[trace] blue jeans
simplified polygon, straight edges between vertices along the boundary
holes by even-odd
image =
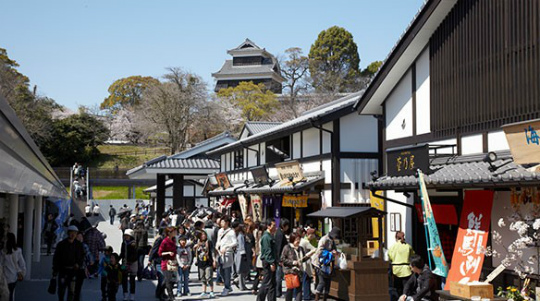
[[[164,277],[161,268],[161,264],[159,263],[155,263],[154,266],[156,270],[157,276],[157,284],[155,294],[156,298],[160,298],[162,295],[164,291]]]
[[[221,267],[221,276],[224,281],[224,289],[227,289],[228,291],[232,291],[231,285],[231,281],[232,267],[226,267],[228,268]]]
[[[189,291],[189,277],[190,269],[182,270],[184,269],[179,268],[178,271],[177,291],[177,295],[181,294],[185,295],[190,292]]]
[[[312,277],[306,273],[304,271],[302,278],[303,299],[304,300],[310,300],[311,294],[311,289]]]

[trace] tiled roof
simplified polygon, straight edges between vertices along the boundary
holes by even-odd
[[[242,183],[232,183],[233,186],[227,189],[223,190],[214,190],[207,193],[212,196],[216,196],[231,195],[240,193],[255,194],[267,194],[276,193],[280,194],[285,193],[298,193],[303,191],[325,180],[323,175],[314,175],[312,176],[306,176],[306,181],[297,183],[294,186],[289,184],[284,185],[280,182],[277,182],[271,185],[264,185],[260,187],[254,186],[253,185],[246,187],[246,185]]]
[[[253,121],[251,122],[247,122],[245,123],[245,127],[248,132],[253,135],[265,131],[281,124],[281,122],[258,122]]]
[[[266,140],[270,136],[275,135],[276,137],[283,133],[289,132],[292,130],[301,128],[302,126],[307,127],[312,126],[312,122],[317,122],[321,119],[331,114],[342,110],[347,113],[353,113],[352,108],[355,102],[359,99],[363,92],[363,89],[362,91],[350,94],[344,97],[329,103],[291,120],[254,135],[244,138],[238,141],[209,152],[206,154],[221,154],[234,149],[239,148],[243,145],[248,145],[258,143]]]
[[[491,164],[498,168],[494,171],[490,171],[490,164],[483,160],[487,154],[464,156],[457,156],[433,159],[431,163],[429,172],[426,172],[425,179],[428,188],[463,188],[482,187],[486,188],[493,187],[507,187],[527,185],[540,185],[540,173],[536,173],[529,171],[524,167],[513,163],[513,160],[509,152],[499,152],[497,160]],[[367,183],[367,186],[371,189],[391,190],[396,189],[418,188],[418,180],[416,176],[397,176],[391,177],[385,176],[380,178],[376,181]]]
[[[237,66],[233,66],[233,60],[226,60],[224,64],[221,69],[217,72],[212,74],[213,76],[218,75],[230,75],[253,74],[269,74],[276,73],[273,69],[276,63],[277,63],[274,58],[272,64],[251,65]]]
[[[220,165],[218,161],[213,160],[209,159],[184,159],[166,158],[166,159],[147,165],[146,169],[147,168],[173,169],[219,169]]]

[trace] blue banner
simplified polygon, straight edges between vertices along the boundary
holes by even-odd
[[[449,268],[445,258],[436,223],[427,191],[422,171],[418,169],[418,180],[420,188],[420,195],[422,202],[422,206],[427,239],[428,248],[428,252],[433,258],[435,266],[433,273],[442,277],[447,277]],[[430,259],[430,267],[431,269],[431,256]]]

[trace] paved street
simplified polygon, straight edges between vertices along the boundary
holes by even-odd
[[[17,285],[15,297],[15,301],[51,301],[58,300],[56,295],[51,295],[47,293],[47,289],[51,272],[51,266],[52,256],[42,256],[42,261],[39,266],[35,265],[35,269],[32,273],[34,279],[41,279],[39,280],[23,281]],[[100,222],[99,229],[107,234],[106,244],[114,247],[116,253],[120,247],[121,243],[121,234],[117,222],[112,226],[107,222]],[[97,301],[101,299],[100,284],[100,279],[86,279],[83,286],[82,301]],[[136,300],[156,300],[154,293],[156,281],[144,280],[141,282],[137,282],[136,295]],[[189,297],[176,298],[179,300],[202,300],[198,297],[202,291],[202,287],[200,283],[197,279],[197,273],[195,265],[191,272],[191,276],[190,289],[193,296]],[[240,301],[255,300],[255,296],[247,291],[241,292],[234,287],[235,289],[231,295],[226,297],[218,297],[219,299]],[[224,287],[216,286],[215,292],[220,293]],[[122,293],[120,287],[117,300],[121,300]]]

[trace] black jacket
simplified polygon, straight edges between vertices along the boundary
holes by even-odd
[[[427,265],[426,265],[420,275],[413,274],[410,278],[405,285],[404,290],[404,294],[411,297],[416,301],[419,301],[423,298],[434,301],[438,300],[438,295],[434,292],[437,288],[437,280],[435,276],[431,271]]]
[[[161,258],[158,253],[159,249],[160,246],[163,240],[163,238],[162,236],[158,236],[160,237],[156,238],[153,244],[149,254],[149,261],[153,261],[156,264],[160,264],[161,262]]]
[[[282,253],[283,249],[287,244],[287,239],[285,235],[282,231],[281,228],[278,228],[274,236],[275,242],[275,249],[276,247],[275,253],[278,257],[278,260],[280,260],[280,256]]]
[[[124,242],[123,240],[121,247],[120,259],[124,259],[123,264],[129,264],[138,261],[137,246],[135,239],[132,239],[127,245],[125,240]]]
[[[71,244],[67,238],[57,244],[55,252],[53,258],[53,274],[63,273],[70,270],[74,270],[78,268],[82,268],[85,256],[83,244],[79,241],[75,239]]]

